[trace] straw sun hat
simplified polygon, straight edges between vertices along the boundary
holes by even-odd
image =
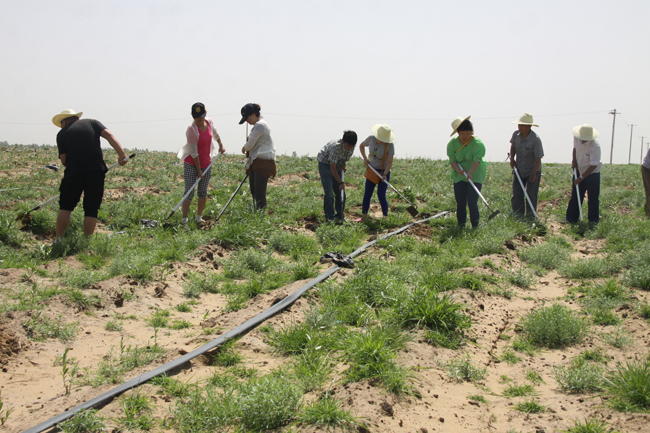
[[[514,121],[513,123],[523,125],[535,126],[537,127],[540,125],[535,124],[533,118],[532,114],[528,113],[523,113],[520,117],[518,121]]]
[[[597,139],[600,133],[595,129],[594,129],[592,125],[588,124],[584,124],[574,127],[572,133],[573,131],[574,136],[581,140],[587,141],[591,141]]]
[[[390,126],[385,124],[377,124],[372,127],[372,132],[376,139],[385,143],[393,143],[395,140],[395,134],[392,130]]]
[[[465,121],[470,119],[471,117],[471,115],[463,119],[462,117],[458,117],[452,121],[451,125],[453,129],[453,132],[449,135],[452,136],[457,132],[457,130],[461,124]]]
[[[67,118],[71,117],[75,117],[79,118],[82,116],[83,112],[75,112],[75,110],[69,109],[65,109],[67,110],[63,110],[60,114],[55,115],[52,119],[53,124],[59,127],[61,127],[61,121]]]

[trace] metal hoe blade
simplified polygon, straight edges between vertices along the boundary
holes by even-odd
[[[382,179],[382,176],[370,165],[368,165],[375,174],[395,192],[404,200],[411,205],[406,209],[412,217],[416,217],[419,213],[415,207],[416,206],[412,203],[405,197],[392,185],[386,180]]]

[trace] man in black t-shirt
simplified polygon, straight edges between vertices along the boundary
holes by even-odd
[[[57,135],[57,144],[62,165],[66,167],[60,187],[60,208],[56,223],[56,239],[63,237],[69,225],[72,212],[78,203],[83,191],[84,195],[83,206],[85,215],[84,222],[84,235],[87,237],[93,234],[97,223],[98,212],[102,202],[104,187],[104,179],[107,167],[104,161],[99,137],[105,138],[117,153],[120,165],[125,165],[128,159],[121,145],[117,139],[101,122],[91,119],[79,120],[83,113],[72,110],[65,110],[52,118],[54,124],[62,128]]]

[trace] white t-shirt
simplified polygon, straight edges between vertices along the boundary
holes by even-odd
[[[601,149],[598,141],[596,140],[585,141],[584,143],[578,138],[574,136],[574,148],[576,151],[576,158],[580,174],[584,173],[589,167],[595,165],[596,167],[592,173],[596,173],[600,172],[602,165],[601,160]]]

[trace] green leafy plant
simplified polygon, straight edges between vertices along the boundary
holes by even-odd
[[[501,355],[500,359],[505,362],[511,365],[513,365],[521,361],[521,358],[516,355],[512,350],[505,350],[503,354]]]
[[[184,302],[181,303],[175,307],[177,311],[182,312],[192,312],[191,307],[188,303]]]
[[[621,327],[615,327],[611,332],[602,334],[601,337],[604,342],[609,345],[619,349],[628,346],[632,344],[634,340],[632,336],[626,331]]]
[[[237,400],[238,406],[238,418],[243,427],[252,430],[272,430],[287,424],[297,416],[302,399],[302,392],[298,387],[281,377],[265,377],[252,380],[243,385],[240,389]]]
[[[616,410],[626,412],[630,411],[635,412],[646,411],[650,409],[650,358],[646,357],[641,360],[626,361],[625,364],[618,364],[616,368],[609,372],[606,376],[602,386],[609,397],[608,403]]]
[[[583,422],[579,420],[574,420],[574,425],[566,430],[560,430],[560,432],[565,433],[616,433],[618,432],[608,427],[606,420],[598,419],[594,417],[584,418]]]
[[[558,366],[553,368],[552,374],[562,391],[568,393],[583,393],[600,391],[603,384],[605,371],[604,367],[600,364],[586,361],[581,358],[577,358],[567,365]]]
[[[545,307],[533,311],[523,318],[520,325],[523,334],[527,338],[535,345],[552,349],[564,347],[581,342],[587,336],[588,326],[585,320],[579,317],[568,308],[559,304],[555,304],[550,307]]]
[[[107,331],[118,332],[123,330],[123,324],[121,321],[117,320],[111,320],[106,323],[105,328]]]
[[[527,413],[540,413],[546,411],[546,407],[542,405],[533,399],[529,399],[531,400],[527,400],[520,402],[515,405],[515,409],[522,412]]]
[[[121,398],[120,404],[124,411],[124,416],[118,419],[119,424],[125,428],[131,430],[136,430],[149,431],[154,427],[155,421],[151,413],[153,408],[147,395],[138,390],[128,395]]]
[[[508,384],[504,390],[503,395],[507,397],[517,397],[526,396],[530,395],[534,393],[534,386],[530,384],[520,384],[515,383],[511,384]]]
[[[37,341],[43,341],[50,338],[58,338],[63,341],[72,341],[78,332],[78,322],[67,323],[63,323],[63,319],[60,315],[54,320],[50,319],[46,316],[42,314],[42,310],[32,314],[30,318],[25,322],[23,326],[29,337]]]
[[[545,383],[543,379],[539,373],[538,372],[531,369],[532,370],[527,370],[525,375],[526,379],[535,385],[539,385],[540,384]]]
[[[328,431],[331,429],[337,429],[341,431],[355,431],[358,424],[356,420],[351,414],[349,410],[346,410],[341,407],[341,402],[327,395],[315,401],[308,404],[301,412],[298,417],[298,421],[302,424],[317,427],[325,427]]]
[[[0,426],[3,426],[9,418],[11,414],[14,410],[14,408],[4,408],[4,403],[2,399],[1,392],[0,393]]]
[[[61,373],[62,381],[65,389],[65,393],[67,396],[70,392],[70,388],[78,370],[78,362],[76,358],[69,358],[68,353],[70,349],[66,347],[61,357]]]
[[[57,425],[64,433],[95,433],[104,431],[105,427],[104,418],[98,414],[98,410],[94,409],[90,409],[86,410],[83,410],[75,414],[73,417],[66,421]]]
[[[467,381],[470,382],[478,382],[484,380],[487,374],[487,368],[477,367],[472,361],[469,355],[466,355],[460,358],[453,359],[448,361],[442,365],[450,379],[459,382]]]
[[[475,395],[469,395],[467,398],[470,400],[476,401],[480,403],[488,404],[488,402],[486,398],[482,395],[478,394],[473,394]]]

